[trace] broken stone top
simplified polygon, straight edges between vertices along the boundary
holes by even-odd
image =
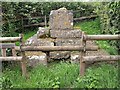
[[[63,10],[67,11],[67,10],[64,6],[63,8],[59,8],[58,11],[61,11],[59,10],[65,11]]]
[[[49,19],[50,17],[49,26],[52,31],[53,30],[72,30],[73,28],[73,15],[72,11],[68,10],[65,8],[61,8],[57,10],[52,10],[50,14],[50,15]]]

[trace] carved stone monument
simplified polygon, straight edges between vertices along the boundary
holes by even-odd
[[[80,37],[81,39],[81,34],[82,34],[80,30],[74,30],[73,27],[73,15],[72,11],[68,10],[65,8],[61,8],[57,10],[53,10],[50,12],[49,21],[49,28],[45,28],[39,27],[39,29],[35,35],[26,41],[26,45],[43,46],[75,46],[79,45],[80,47],[81,42]],[[35,65],[39,63],[46,65],[47,63],[47,56],[45,52],[41,52],[43,54],[39,54],[40,52],[35,52],[37,53],[31,52],[31,54],[30,55],[27,51],[26,53],[27,58],[28,56],[28,61],[29,65],[33,66],[37,66]],[[72,52],[72,53],[69,51],[52,51],[54,52],[50,52],[50,58],[53,59],[71,59],[72,62],[77,62],[75,61],[76,59],[78,63],[79,57],[80,59],[79,55],[77,55]],[[31,61],[35,61],[32,63]],[[36,61],[33,60],[38,60]],[[32,60],[31,59],[32,57]]]

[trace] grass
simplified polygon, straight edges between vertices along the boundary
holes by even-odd
[[[88,21],[84,21],[80,23],[76,23],[74,26],[76,29],[76,27],[79,28],[87,34],[100,34],[100,26],[99,19],[95,19],[95,20]]]
[[[26,40],[38,32],[35,30],[32,31],[32,30],[28,32],[25,32],[24,35],[24,40]]]
[[[80,23],[76,23],[74,26],[76,27],[74,28],[79,28],[87,34],[94,35],[102,34],[101,33],[100,29],[101,31],[100,26],[100,22],[98,18],[97,19],[90,21],[85,21]],[[109,41],[96,41],[96,45],[97,43],[99,47],[107,51],[109,54],[114,55],[118,54],[117,49],[116,47],[112,46],[107,42]]]
[[[117,77],[118,79],[116,72],[117,74],[117,68],[114,66],[107,64],[103,63],[96,67],[97,66],[93,66],[87,69],[86,74],[86,76],[82,77],[79,76],[79,65],[75,64],[71,64],[67,62],[62,62],[53,65],[49,67],[46,67],[42,65],[38,66],[33,69],[29,71],[29,79],[26,80],[25,78],[21,76],[20,68],[16,68],[8,69],[4,70],[3,75],[4,78],[6,78],[6,80],[3,79],[3,83],[7,85],[4,85],[4,88],[8,87],[17,88],[116,88],[117,86]]]

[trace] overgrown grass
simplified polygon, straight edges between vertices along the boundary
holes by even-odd
[[[30,30],[32,31],[25,32],[24,35],[24,40],[26,40],[32,36],[37,33],[37,30]]]
[[[8,87],[19,88],[116,88],[117,86],[117,68],[114,66],[107,64],[102,63],[100,66],[93,66],[87,69],[86,74],[84,77],[80,77],[79,74],[79,65],[75,64],[71,64],[67,62],[62,62],[53,65],[49,67],[41,66],[43,65],[38,66],[35,68],[30,70],[29,73],[29,79],[26,80],[25,78],[21,76],[21,73],[20,68],[16,68],[8,69],[3,72],[3,76],[4,78],[2,82],[3,82],[3,84],[4,88]]]
[[[80,23],[76,23],[74,26],[74,27],[78,27],[79,28],[87,34],[96,34],[94,35],[99,34],[100,34],[100,26],[99,19],[94,19],[96,20],[84,21]]]
[[[97,19],[89,21],[85,21],[80,23],[76,23],[75,25],[75,29],[76,27],[79,28],[87,34],[94,35],[102,34],[101,33],[100,22],[98,18]],[[96,41],[96,42],[99,46],[101,48],[105,50],[110,54],[114,54],[112,55],[118,54],[117,49],[116,47],[112,46],[107,42],[109,41]]]

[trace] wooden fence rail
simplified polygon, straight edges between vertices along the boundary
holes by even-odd
[[[20,41],[20,38],[22,37],[0,37],[0,42],[11,42],[16,41]]]
[[[120,60],[120,55],[111,55],[107,56],[101,55],[103,56],[87,56],[82,58],[84,58],[83,62],[98,61],[111,61]]]
[[[120,40],[120,35],[84,35],[84,40]]]
[[[0,61],[21,61],[22,59],[22,57],[20,56],[15,57],[11,56],[13,57],[0,57]]]
[[[83,50],[83,46],[22,46],[21,50],[24,51],[82,51]],[[85,48],[87,49],[85,50],[90,51],[94,51],[98,50],[98,46],[90,46]]]

